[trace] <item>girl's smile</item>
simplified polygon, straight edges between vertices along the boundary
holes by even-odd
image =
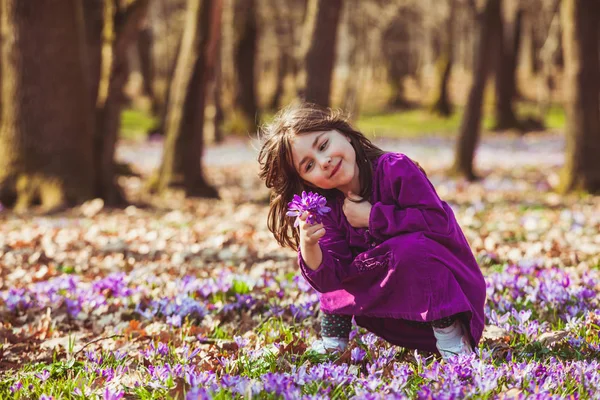
[[[356,153],[348,137],[335,130],[304,133],[296,136],[292,139],[292,155],[294,167],[304,181],[321,189],[337,189],[346,194],[350,191],[357,193],[360,191],[359,172],[356,162]]]
[[[342,160],[340,160],[340,161],[333,170],[330,177],[331,178],[335,175],[340,168],[341,164],[342,164]]]

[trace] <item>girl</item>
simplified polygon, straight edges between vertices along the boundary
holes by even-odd
[[[321,310],[324,314],[321,325],[322,340],[314,347],[326,351],[344,350],[348,343],[352,316],[356,323],[391,343],[409,348],[430,351],[439,351],[444,359],[456,354],[470,353],[480,340],[484,325],[485,281],[450,207],[440,199],[423,171],[404,154],[386,153],[349,125],[343,117],[333,111],[309,104],[302,104],[282,110],[263,132],[264,143],[259,153],[260,175],[272,193],[267,225],[281,245],[298,249],[298,261],[302,275],[319,294]],[[306,223],[307,214],[302,215],[299,227],[293,228],[294,220],[286,215],[288,201],[303,190],[317,192],[326,197],[331,210],[318,225]]]

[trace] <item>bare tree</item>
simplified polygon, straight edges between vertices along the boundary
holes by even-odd
[[[499,14],[499,19],[500,31],[498,35],[498,47],[497,45],[498,56],[495,71],[495,86],[496,92],[495,115],[496,120],[494,130],[518,129],[522,129],[522,126],[516,115],[514,108],[514,102],[516,91],[516,76],[517,58],[519,51],[521,39],[521,35],[522,17],[523,11],[518,0],[504,0],[505,11]]]
[[[286,78],[290,75],[295,76],[297,72],[296,60],[294,56],[294,32],[293,5],[276,0],[271,0],[269,4],[272,12],[271,16],[274,20],[274,25],[275,35],[277,39],[277,67],[276,86],[273,94],[268,106],[269,109],[274,110],[278,109],[281,105],[282,98],[284,94],[284,86]]]
[[[162,162],[158,172],[153,178],[150,184],[151,188],[160,191],[173,187],[183,187],[187,196],[218,197],[218,192],[205,180],[201,165],[203,142],[204,115],[207,80],[215,63],[219,31],[221,20],[221,0],[188,0],[187,18],[174,76],[171,84],[165,124],[166,138]]]
[[[235,39],[234,40],[234,64],[236,81],[234,98],[236,111],[241,112],[251,132],[256,132],[259,118],[256,90],[255,71],[258,35],[257,20],[256,0],[235,1],[233,19]]]
[[[552,102],[552,92],[555,86],[555,75],[557,71],[557,67],[555,62],[562,47],[561,44],[562,40],[560,16],[560,10],[561,0],[555,0],[550,9],[542,14],[548,14],[548,21],[544,37],[543,43],[539,48],[534,56],[537,61],[537,70],[539,74],[537,86],[537,99],[541,117],[544,118],[548,111]]]
[[[581,190],[600,194],[600,104],[599,100],[600,86],[600,60],[599,47],[600,3],[594,0],[563,0],[561,10],[566,73],[565,80],[567,121],[566,125],[567,145],[565,156],[565,165],[562,171],[560,189],[564,191]]]
[[[453,109],[449,97],[448,86],[454,60],[454,32],[456,19],[455,16],[455,9],[456,7],[455,0],[448,0],[448,15],[444,23],[444,28],[438,34],[442,49],[439,57],[436,63],[436,86],[433,104],[431,108],[433,112],[442,116],[451,116]]]
[[[149,97],[151,104],[151,108],[153,116],[157,116],[160,114],[161,106],[157,98],[154,87],[155,71],[155,66],[153,54],[154,34],[151,25],[150,19],[146,16],[141,22],[136,45],[140,66],[140,70],[143,80],[143,86],[144,94]]]
[[[479,139],[484,89],[493,59],[493,44],[499,32],[498,18],[500,11],[500,0],[486,0],[485,8],[478,17],[478,43],[473,82],[470,90],[464,115],[462,119],[455,151],[455,158],[452,171],[463,176],[470,180],[477,179],[473,169],[473,160],[476,147]]]
[[[338,25],[342,6],[342,0],[310,0],[307,10],[305,29],[305,36],[309,31],[310,45],[306,54],[305,63],[306,84],[304,94],[304,100],[327,107],[330,103],[330,96],[336,45]]]
[[[129,76],[129,67],[127,57],[127,49],[135,43],[148,10],[149,0],[135,0],[124,7],[123,2],[115,0],[89,0],[84,3],[84,14],[87,26],[89,63],[91,82],[91,91],[95,107],[94,144],[94,159],[96,175],[96,195],[105,199],[108,205],[124,204],[125,199],[116,181],[115,150],[120,128],[121,113],[124,101],[123,90]]]

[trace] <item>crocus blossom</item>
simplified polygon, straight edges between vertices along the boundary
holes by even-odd
[[[321,223],[323,216],[332,209],[326,205],[327,201],[326,198],[316,193],[303,191],[302,196],[294,195],[293,200],[288,203],[288,211],[285,215],[289,216],[296,217],[294,227],[298,226],[300,221],[299,217],[305,212],[310,213],[306,221],[310,224]]]

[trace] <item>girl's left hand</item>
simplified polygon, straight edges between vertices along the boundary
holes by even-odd
[[[364,200],[359,196],[349,192],[344,201],[343,211],[349,223],[355,228],[368,228],[371,209],[372,205],[368,201]]]

